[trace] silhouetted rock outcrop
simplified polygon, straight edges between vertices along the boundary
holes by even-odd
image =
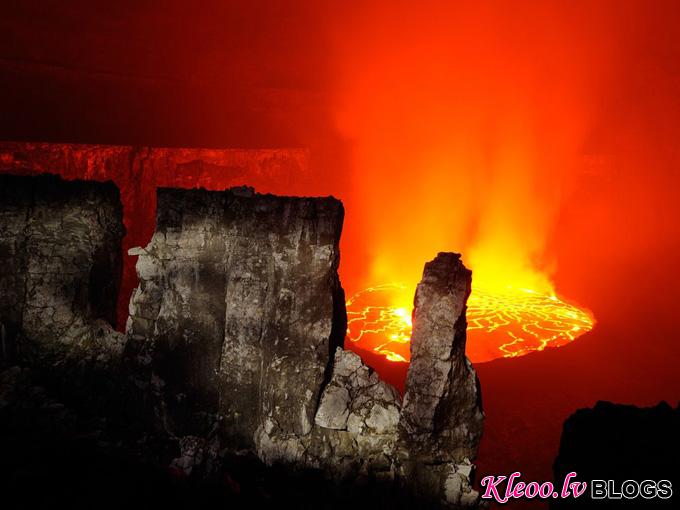
[[[621,497],[622,483],[629,480],[637,484],[646,480],[656,483],[662,480],[670,481],[675,491],[680,483],[680,407],[673,409],[664,401],[654,407],[643,408],[600,401],[591,409],[579,409],[565,421],[558,455],[554,464],[555,481],[560,484],[568,473],[576,472],[575,480],[588,482],[587,491],[578,498],[551,500],[551,508],[641,508],[677,508],[676,494],[668,498],[658,497],[656,488],[648,486],[646,495],[640,494],[630,498]],[[592,480],[603,480],[607,485],[607,497],[594,500],[592,496]],[[635,487],[630,486],[631,494]]]

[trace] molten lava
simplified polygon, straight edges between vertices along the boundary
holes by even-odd
[[[552,347],[558,347],[566,344],[592,329],[594,321],[590,313],[564,301],[551,292],[545,292],[508,285],[488,285],[480,284],[474,286],[468,301],[467,315],[468,327],[467,355],[472,361],[479,362],[501,357],[515,357]],[[347,338],[360,349],[372,350],[395,362],[408,362],[410,358],[409,345],[411,333],[411,314],[413,294],[406,284],[392,283],[370,287],[354,294],[347,302],[348,325]]]
[[[412,325],[411,314],[412,305],[408,304],[408,289],[406,285],[393,283],[370,287],[354,294],[346,303],[348,320],[347,329],[347,338],[351,341],[356,343],[359,348],[370,349],[385,356],[389,361],[406,362],[410,359],[409,345]]]

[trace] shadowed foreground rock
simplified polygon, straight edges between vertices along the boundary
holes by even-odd
[[[66,182],[55,176],[27,177],[0,175],[0,326],[1,333],[0,361],[15,362],[20,361],[42,366],[61,365],[68,361],[78,365],[88,361],[98,365],[120,356],[125,338],[110,327],[115,322],[116,302],[122,267],[121,240],[125,232],[122,222],[122,209],[117,188],[113,184],[78,181]]]
[[[592,408],[579,409],[565,421],[561,438],[559,452],[554,464],[555,483],[561,484],[569,472],[576,472],[575,480],[588,482],[588,487],[584,494],[577,499],[556,499],[550,502],[550,507],[555,509],[588,508],[635,508],[640,509],[677,508],[677,488],[680,483],[680,435],[680,407],[672,408],[667,402],[660,402],[657,406],[645,408],[600,401]],[[630,479],[636,484],[648,479],[656,483],[664,479],[672,483],[672,496],[666,491],[666,497],[658,497],[657,488],[648,486],[646,494],[630,498],[610,497],[595,500],[591,498],[591,480],[612,480],[614,492],[621,493],[622,483]],[[627,489],[634,491],[636,487],[632,483]]]

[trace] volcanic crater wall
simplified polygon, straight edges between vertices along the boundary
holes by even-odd
[[[73,357],[86,365],[115,358],[116,363],[104,364],[112,381],[119,381],[131,402],[142,402],[158,433],[178,443],[181,453],[172,464],[188,474],[211,471],[225,453],[251,451],[267,464],[316,469],[337,480],[368,479],[407,488],[409,493],[438,505],[476,506],[479,496],[471,487],[472,470],[483,421],[478,381],[465,355],[465,302],[469,294],[471,275],[457,254],[443,253],[427,264],[416,294],[412,354],[404,399],[354,354],[341,348],[347,325],[343,291],[337,275],[343,207],[335,198],[299,198],[257,194],[250,188],[235,188],[225,191],[158,189],[157,229],[147,247],[132,249],[140,282],[130,301],[126,335],[95,329],[113,318],[123,230],[118,192],[112,184],[66,182],[50,177],[4,177],[1,230],[3,345],[26,354],[16,360],[30,365],[48,357],[59,367],[59,356]]]

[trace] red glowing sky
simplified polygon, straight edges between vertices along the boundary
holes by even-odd
[[[424,263],[440,250],[460,250],[473,267],[549,278],[559,293],[593,310],[598,328],[569,347],[516,360],[494,362],[478,366],[487,411],[487,430],[479,460],[485,470],[524,468],[543,478],[549,476],[562,422],[577,406],[592,405],[599,397],[641,404],[680,399],[679,344],[676,322],[680,284],[677,262],[680,251],[680,48],[680,9],[675,2],[466,2],[448,3],[348,2],[257,3],[242,2],[166,3],[160,10],[155,2],[4,2],[0,12],[0,139],[211,147],[311,147],[312,169],[318,177],[309,194],[333,194],[344,200],[347,212],[343,234],[341,274],[345,287],[353,291],[384,277],[416,281]]]

